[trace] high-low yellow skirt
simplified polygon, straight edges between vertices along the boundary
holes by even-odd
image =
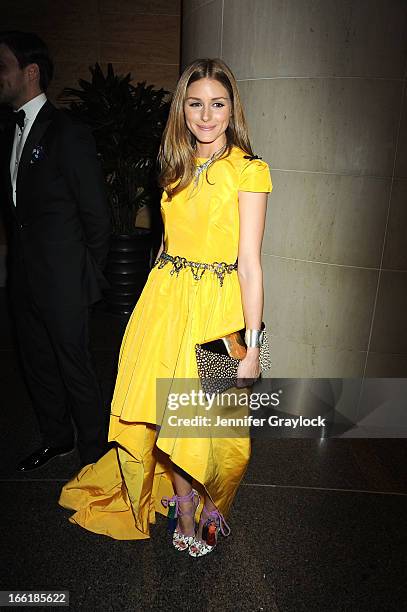
[[[168,408],[159,409],[163,404],[163,397],[158,397],[156,383],[158,378],[170,382],[177,379],[198,380],[194,343],[207,341],[242,328],[244,324],[239,284],[236,272],[226,275],[222,288],[214,273],[206,272],[200,280],[194,279],[189,269],[182,270],[178,276],[170,274],[168,267],[154,267],[151,271],[143,291],[128,323],[120,351],[118,372],[112,404],[108,441],[116,443],[98,462],[86,466],[62,488],[59,505],[76,511],[68,520],[90,531],[122,540],[144,539],[149,537],[149,525],[155,523],[155,513],[168,514],[161,502],[162,497],[174,495],[171,464],[177,465],[194,479],[194,486],[201,495],[208,494],[221,513],[226,517],[247,466],[250,455],[250,435],[234,437],[190,437],[174,434],[166,438],[160,426]],[[246,388],[235,391],[249,395],[250,390]]]

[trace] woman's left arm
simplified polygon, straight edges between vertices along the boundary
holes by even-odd
[[[243,309],[246,329],[261,329],[264,301],[263,276],[261,261],[261,247],[264,233],[268,193],[250,192],[239,191],[239,227],[238,275],[241,291]],[[240,380],[239,386],[249,386],[260,376],[259,348],[249,347],[245,358],[240,362],[237,375]]]

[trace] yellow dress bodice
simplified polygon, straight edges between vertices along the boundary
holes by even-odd
[[[227,158],[216,161],[208,170],[200,175],[197,187],[193,183],[175,196],[169,201],[165,191],[162,196],[161,209],[165,230],[164,237],[165,250],[172,255],[180,255],[194,261],[212,262],[216,261],[235,262],[238,254],[239,230],[238,191],[271,192],[272,186],[268,164],[260,159],[245,159],[247,154],[237,147],[233,147],[231,153]],[[203,163],[206,159],[198,158],[197,163]]]

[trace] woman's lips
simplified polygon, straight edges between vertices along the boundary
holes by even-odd
[[[214,126],[209,127],[205,126],[198,126],[199,129],[203,131],[210,131],[214,129],[216,127]]]

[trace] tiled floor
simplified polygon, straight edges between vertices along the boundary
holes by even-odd
[[[177,610],[216,611],[231,610],[266,611],[401,611],[407,609],[407,443],[401,439],[324,439],[254,439],[251,463],[230,515],[232,533],[210,556],[195,560],[172,549],[165,531],[165,521],[159,516],[149,542],[117,541],[82,530],[67,521],[70,512],[57,505],[60,487],[75,471],[78,462],[75,454],[54,460],[40,470],[24,475],[15,471],[16,462],[37,445],[38,434],[28,395],[22,382],[3,293],[0,308],[0,335],[1,459],[0,463],[1,525],[4,531],[1,541],[1,590],[70,590],[70,610],[99,611]],[[92,343],[94,356],[108,406],[114,380],[118,350],[125,322],[99,311],[94,314],[92,325]]]

